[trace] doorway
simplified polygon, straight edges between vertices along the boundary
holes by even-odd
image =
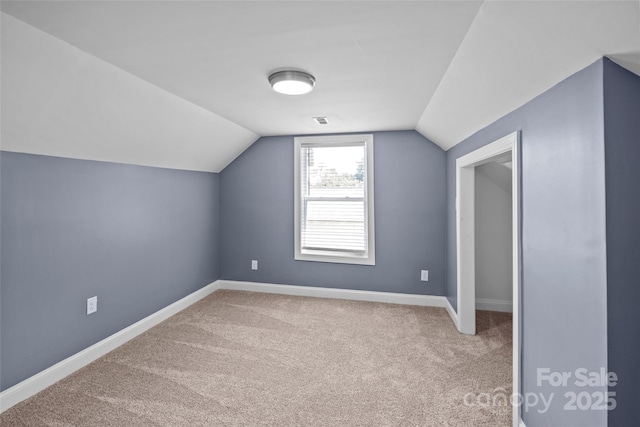
[[[513,333],[513,394],[520,394],[520,326],[521,322],[520,307],[520,222],[519,132],[515,132],[457,159],[456,164],[456,237],[457,259],[457,325],[460,332],[473,335],[476,333],[476,168],[493,162],[506,164],[511,158],[511,232],[512,238],[511,253]],[[520,422],[519,406],[513,405],[513,425],[517,427]]]
[[[476,310],[512,313],[512,282],[513,278],[512,241],[512,164],[511,151],[490,161],[475,167],[475,303]],[[481,326],[476,325],[477,333]]]

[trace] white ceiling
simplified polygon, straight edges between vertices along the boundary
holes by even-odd
[[[52,140],[36,149],[22,151],[82,158],[101,159],[197,170],[219,171],[259,136],[415,129],[446,150],[536,96],[563,79],[605,55],[640,75],[640,1],[411,1],[261,2],[233,1],[2,1],[3,17],[3,149],[21,152],[17,138],[6,148],[4,126],[15,126],[4,115],[33,84],[10,85],[9,76],[24,80],[20,67],[50,67],[51,57],[39,45],[46,43],[72,57],[65,65],[95,63],[90,72],[119,75],[119,88],[137,86],[147,89],[130,91],[127,102],[111,99],[111,116],[126,104],[146,111],[142,124],[153,126],[163,141],[167,121],[175,121],[168,134],[175,139],[180,133],[180,122],[192,109],[197,115],[181,127],[189,129],[180,144],[166,142],[153,147],[139,128],[125,145],[110,146],[106,138],[100,153],[93,153],[91,143],[82,147],[87,153],[77,153],[67,144],[59,155]],[[286,66],[311,72],[318,80],[313,93],[295,98],[275,93],[268,87],[267,75]],[[165,100],[162,123],[152,123],[157,102],[139,100],[152,92]],[[22,23],[40,29],[30,45],[15,36],[33,30]],[[42,61],[24,58],[26,49],[39,50]],[[100,102],[95,92],[78,101],[81,105]],[[330,125],[317,125],[311,118],[328,115]],[[103,94],[113,93],[105,77]],[[25,114],[16,106],[14,120]],[[5,96],[5,87],[20,86]],[[158,160],[142,161],[145,154]],[[170,119],[172,107],[180,113]],[[175,155],[183,160],[172,166]],[[46,110],[39,119],[46,122]],[[110,135],[111,145],[118,135]],[[22,132],[30,125],[21,123]]]

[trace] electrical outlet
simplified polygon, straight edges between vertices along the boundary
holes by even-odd
[[[421,270],[421,274],[420,279],[421,281],[425,281],[425,282],[429,280],[429,271],[427,270]]]
[[[252,260],[251,263],[251,269],[254,270],[258,270],[258,261],[256,260]]]
[[[95,297],[88,298],[87,301],[87,315],[97,312],[97,296],[93,296]]]

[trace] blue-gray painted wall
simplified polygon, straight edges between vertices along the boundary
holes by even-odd
[[[617,409],[609,413],[609,427],[637,425],[640,418],[638,414],[640,401],[640,365],[637,360],[640,349],[640,169],[638,165],[640,158],[640,77],[622,68],[609,60],[604,61],[604,114],[605,132],[607,257],[608,353],[609,370],[618,374],[618,384],[609,390],[616,393]]]
[[[212,174],[3,152],[0,156],[1,231],[0,388],[4,390],[97,342],[218,279],[218,174]],[[86,298],[98,296],[98,313],[86,316]]]
[[[526,426],[601,426],[607,424],[607,413],[603,411],[566,411],[562,408],[567,401],[563,394],[570,390],[585,391],[569,382],[567,387],[536,386],[537,368],[548,368],[552,371],[573,372],[582,366],[592,372],[607,366],[607,311],[606,266],[604,123],[603,116],[603,62],[599,61],[567,79],[506,116],[470,137],[447,152],[448,269],[447,295],[453,303],[456,297],[455,162],[457,158],[515,131],[521,131],[522,241],[522,385],[523,393],[544,393],[547,397],[554,393],[555,397],[549,410],[540,414],[536,408],[522,412]],[[589,392],[606,392],[606,387],[592,387]]]
[[[300,261],[294,261],[294,136],[262,137],[220,173],[220,204],[221,238],[220,275],[222,279],[259,282],[419,294],[444,295],[445,285],[445,190],[445,152],[414,131],[374,132],[376,266],[368,266]],[[420,282],[420,269],[430,270],[429,282]],[[252,259],[259,260],[259,270],[251,271],[250,265]]]

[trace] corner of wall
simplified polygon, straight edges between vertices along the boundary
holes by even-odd
[[[607,302],[608,370],[617,374],[618,380],[616,386],[609,387],[609,391],[616,393],[617,408],[608,414],[609,425],[632,425],[637,419],[637,398],[640,388],[640,368],[635,357],[640,349],[640,345],[630,337],[640,336],[640,288],[636,285],[640,272],[640,230],[636,221],[640,216],[640,198],[637,193],[640,186],[640,169],[637,164],[640,156],[640,77],[605,57],[604,62],[604,113],[606,201],[607,259]]]

